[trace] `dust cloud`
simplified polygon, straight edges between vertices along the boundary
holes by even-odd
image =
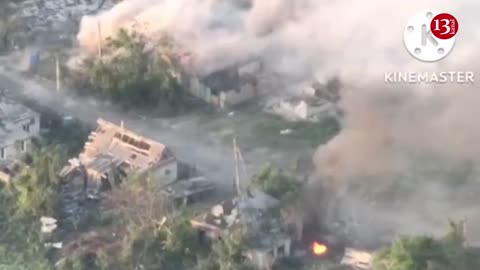
[[[475,50],[471,42],[480,39],[478,31],[474,29],[476,14],[472,11],[480,9],[480,2],[473,0],[459,2],[445,1],[423,0],[408,3],[399,0],[387,1],[377,0],[369,3],[341,0],[266,0],[124,0],[109,10],[94,16],[85,16],[82,20],[78,37],[79,45],[88,50],[95,50],[99,40],[99,26],[102,40],[112,36],[120,28],[134,28],[147,34],[153,43],[166,33],[174,37],[181,50],[191,52],[195,57],[195,65],[199,73],[208,73],[232,64],[255,58],[263,59],[266,69],[284,79],[287,84],[297,81],[310,80],[314,77],[322,78],[335,74],[357,83],[374,79],[382,79],[383,71],[405,69],[413,66],[424,69],[435,69],[441,64],[420,64],[412,60],[403,48],[402,33],[408,19],[423,9],[435,9],[453,13],[460,19],[460,29],[458,47],[464,47],[453,52],[450,58],[455,59],[470,57],[464,50]],[[468,41],[460,42],[468,37]]]
[[[447,218],[466,219],[473,225],[480,221],[480,215],[476,207],[479,202],[477,195],[480,190],[480,146],[477,141],[480,135],[480,130],[475,123],[475,117],[479,112],[478,102],[480,94],[474,85],[446,85],[435,87],[436,92],[425,95],[416,89],[375,87],[365,90],[346,93],[342,102],[346,113],[343,131],[326,144],[319,146],[314,157],[317,175],[312,185],[328,181],[327,188],[336,192],[339,198],[338,205],[329,205],[340,212],[341,218],[352,218],[359,238],[366,241],[379,238],[383,232],[386,240],[398,234],[443,234],[448,227]],[[469,236],[473,240],[479,241],[480,232],[471,230]],[[322,218],[336,218],[330,216]]]
[[[174,37],[180,48],[193,54],[197,72],[206,73],[254,58],[261,59],[267,71],[286,87],[314,78],[323,79],[333,74],[339,75],[348,87],[343,94],[342,106],[346,113],[345,125],[341,133],[327,144],[319,147],[314,159],[320,180],[328,177],[354,217],[364,238],[379,237],[379,229],[385,229],[390,236],[400,233],[429,233],[446,229],[446,218],[461,216],[471,220],[480,220],[480,215],[473,210],[478,201],[473,199],[479,189],[478,172],[480,154],[480,130],[475,123],[479,108],[480,92],[471,85],[432,85],[425,87],[408,86],[396,87],[383,83],[385,71],[474,71],[480,75],[480,69],[474,61],[480,41],[479,18],[480,2],[476,0],[452,1],[425,0],[411,1],[383,1],[315,0],[254,0],[250,1],[218,0],[124,0],[111,9],[96,16],[87,16],[83,18],[78,36],[79,45],[85,50],[94,51],[99,41],[99,25],[102,39],[109,37],[122,27],[133,27],[146,33],[153,43],[166,33]],[[455,50],[442,62],[425,64],[411,58],[403,47],[402,34],[407,20],[419,11],[429,9],[453,13],[460,22]],[[387,199],[383,200],[372,198],[382,193]]]

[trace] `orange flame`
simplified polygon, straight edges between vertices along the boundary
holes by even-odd
[[[328,247],[325,245],[315,241],[312,246],[312,250],[314,255],[318,256],[322,256],[323,255],[328,251]]]

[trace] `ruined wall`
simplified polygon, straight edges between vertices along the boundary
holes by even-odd
[[[155,177],[157,177],[163,181],[170,182],[177,180],[178,170],[178,165],[176,160],[172,160],[167,163],[163,163],[159,166],[157,168],[153,168],[153,173]]]
[[[256,96],[256,91],[254,86],[250,84],[247,83],[240,86],[240,91],[233,91],[223,92],[220,94],[220,98],[223,102],[224,100],[225,105],[235,105],[249,100]]]

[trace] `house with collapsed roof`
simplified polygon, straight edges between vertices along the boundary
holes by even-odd
[[[258,85],[258,73],[262,70],[262,65],[260,61],[251,61],[246,64],[230,66],[207,74],[197,74],[192,71],[185,71],[182,82],[192,95],[216,107],[221,109],[246,102],[256,97],[261,94]]]
[[[270,99],[264,107],[264,111],[270,114],[279,116],[288,121],[294,122],[298,121],[315,122],[319,122],[323,119],[330,117],[336,117],[338,113],[338,109],[336,105],[323,99],[299,97],[282,97],[275,99]]]
[[[280,222],[269,215],[270,211],[279,205],[279,201],[264,192],[257,190],[248,190],[248,191],[230,200],[225,201],[215,206],[208,212],[190,221],[192,226],[199,231],[200,236],[205,237],[213,241],[221,238],[244,225],[248,226],[249,237],[248,250],[245,256],[261,269],[269,269],[276,259],[283,256],[289,256],[291,252],[292,238],[284,229]]]
[[[79,184],[83,185],[83,190],[90,190],[99,191],[107,189],[114,185],[116,174],[126,175],[132,172],[139,173],[150,171],[155,176],[167,182],[174,182],[177,178],[177,160],[169,148],[163,144],[126,129],[123,124],[119,125],[101,119],[97,120],[98,128],[89,135],[88,140],[85,144],[83,152],[76,158],[69,160],[69,164],[63,168],[59,175],[63,178],[73,180],[80,179]]]
[[[338,103],[340,99],[340,90],[341,86],[339,78],[333,77],[324,84],[316,81],[301,88],[295,95],[275,97],[268,100],[264,107],[264,112],[281,117],[288,121],[297,121],[318,122],[326,118],[340,118],[342,113]]]
[[[17,158],[23,153],[28,152],[31,148],[32,139],[40,134],[40,114],[13,100],[2,97],[0,100],[0,180],[8,183],[18,167]]]

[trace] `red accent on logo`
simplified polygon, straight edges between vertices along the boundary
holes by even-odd
[[[449,39],[453,37],[457,34],[458,30],[458,22],[456,18],[452,15],[447,13],[441,13],[443,14],[439,14],[432,19],[430,27],[432,34],[436,37],[440,39]]]

